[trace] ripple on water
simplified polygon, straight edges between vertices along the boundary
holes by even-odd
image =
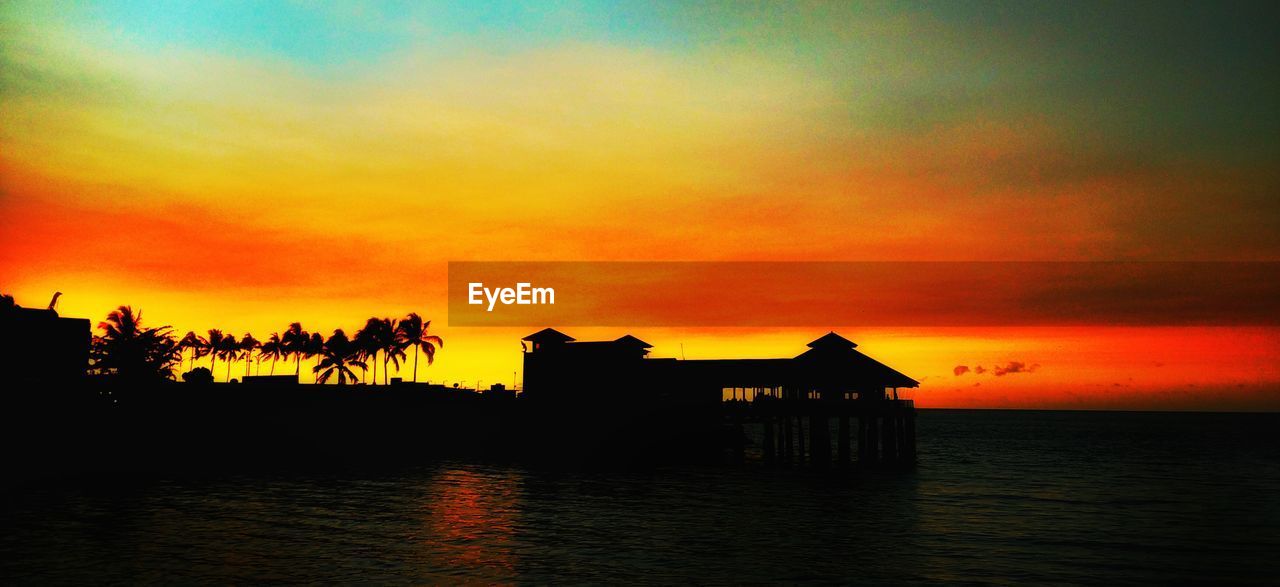
[[[0,549],[4,582],[364,582],[592,582],[707,583],[845,581],[857,579],[876,584],[931,582],[1062,583],[1271,582],[1280,572],[1274,553],[1280,551],[1280,463],[1277,419],[1254,416],[925,411],[919,418],[921,465],[914,473],[872,474],[836,478],[747,467],[676,468],[639,473],[550,471],[510,465],[449,462],[409,470],[329,476],[297,475],[230,477],[212,480],[105,480],[23,490],[6,496]]]

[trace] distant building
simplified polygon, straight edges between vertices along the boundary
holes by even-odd
[[[59,317],[55,310],[25,308],[13,306],[0,310],[0,369],[10,381],[42,381],[74,379],[85,376],[88,366],[91,337],[91,325],[88,319]]]
[[[495,383],[482,393],[486,398],[505,399],[514,399],[516,396],[515,391],[507,388],[503,383]]]
[[[835,399],[870,401],[890,400],[897,389],[919,387],[917,381],[857,351],[856,344],[832,332],[809,343],[808,350],[793,358],[773,359],[742,359],[686,360],[647,358],[653,346],[629,334],[612,341],[581,342],[561,332],[548,328],[525,337],[524,369],[525,375],[523,397],[531,400],[568,401],[579,403],[641,400],[647,398],[678,402],[707,403],[720,402],[725,390],[742,390],[742,399],[750,400],[756,397]]]

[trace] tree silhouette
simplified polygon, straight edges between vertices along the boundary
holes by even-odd
[[[331,337],[324,343],[320,354],[321,358],[313,369],[317,375],[317,383],[326,383],[333,375],[337,375],[338,385],[346,385],[349,377],[352,383],[356,382],[357,378],[351,367],[357,367],[367,371],[367,364],[359,359],[359,349],[355,346],[342,329],[336,329]]]
[[[190,351],[190,363],[188,370],[194,369],[194,363],[200,350],[204,343],[201,338],[193,331],[189,331],[178,343],[180,352]]]
[[[221,349],[226,345],[225,341],[226,335],[219,329],[211,329],[207,331],[207,338],[203,339],[200,349],[200,356],[209,356],[211,360],[210,369],[211,374],[216,371],[216,362],[221,353]]]
[[[101,336],[94,337],[91,352],[94,369],[100,373],[113,374],[123,379],[158,379],[171,377],[173,365],[181,360],[178,342],[174,340],[169,326],[147,328],[142,325],[142,312],[132,310],[131,306],[120,306],[109,314],[97,327],[104,332]]]
[[[437,351],[444,346],[442,338],[428,333],[431,322],[412,312],[402,320],[373,317],[351,338],[340,328],[327,340],[318,333],[309,333],[296,321],[282,333],[274,333],[263,343],[248,332],[240,339],[219,329],[210,329],[204,337],[190,330],[179,340],[174,337],[170,327],[147,328],[141,325],[141,313],[128,306],[120,306],[97,326],[105,333],[92,338],[91,371],[125,377],[173,377],[173,369],[190,360],[189,373],[196,370],[195,363],[207,355],[210,359],[208,374],[216,373],[218,360],[227,362],[225,376],[228,382],[236,360],[246,361],[245,377],[254,372],[255,362],[259,374],[262,359],[271,359],[270,375],[274,375],[276,361],[294,359],[296,376],[300,376],[302,360],[315,357],[316,361],[312,369],[316,383],[323,383],[336,376],[341,384],[358,379],[353,368],[361,369],[360,379],[367,377],[372,360],[373,384],[378,384],[377,365],[382,362],[382,385],[389,384],[391,367],[400,368],[408,359],[406,351],[412,347],[414,355],[413,381],[417,381],[419,353],[425,354],[430,367]],[[16,310],[12,297],[0,295],[0,310]]]
[[[366,320],[365,326],[357,332],[354,341],[362,360],[373,359],[373,382],[377,385],[377,355],[395,342],[395,333],[390,320],[373,317]],[[385,359],[384,362],[384,379],[385,377]]]
[[[399,324],[397,330],[397,337],[402,345],[414,347],[414,360],[413,381],[416,382],[418,363],[419,351],[427,355],[429,367],[433,362],[437,347],[443,348],[443,341],[440,337],[429,334],[430,320],[424,321],[421,316],[416,313],[410,313]]]
[[[221,359],[227,362],[227,367],[226,380],[230,382],[230,373],[231,367],[234,362],[240,355],[240,346],[234,335],[226,335],[222,340],[215,351]]]
[[[304,353],[307,358],[317,357],[323,353],[325,341],[322,335],[318,333],[312,333],[304,346]],[[317,364],[320,362],[317,358]]]
[[[273,333],[268,340],[262,343],[259,350],[259,359],[267,358],[271,360],[270,375],[274,375],[274,368],[277,360],[286,356],[282,342],[279,333]]]
[[[251,333],[245,333],[241,339],[239,344],[240,358],[246,362],[246,366],[245,377],[249,376],[254,352],[262,345]]]
[[[213,382],[213,376],[210,370],[204,367],[198,367],[182,375],[182,380],[187,383],[196,384],[209,384]]]
[[[383,371],[384,385],[389,383],[389,373],[388,362],[398,369],[401,361],[406,359],[405,349],[407,345],[402,343],[398,335],[398,321],[390,318],[383,318],[379,331],[386,334],[382,345],[383,361]]]
[[[284,352],[287,357],[292,357],[296,359],[295,372],[295,376],[300,376],[300,363],[306,347],[309,341],[309,336],[298,322],[293,322],[288,327],[281,339]]]

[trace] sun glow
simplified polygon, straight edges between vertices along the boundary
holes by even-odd
[[[522,329],[448,327],[445,263],[452,260],[1280,260],[1275,189],[1280,182],[1272,57],[1205,52],[1232,65],[1232,97],[1164,77],[1164,69],[1112,58],[1083,49],[1046,55],[1031,23],[1008,23],[1009,35],[988,35],[982,21],[891,7],[822,6],[808,19],[774,7],[747,16],[739,6],[636,9],[623,17],[608,4],[583,3],[577,11],[421,6],[393,16],[372,7],[279,5],[103,3],[62,7],[9,1],[0,10],[0,288],[26,306],[41,307],[58,290],[62,314],[98,320],[121,303],[143,309],[151,324],[266,336],[297,320],[313,331],[354,330],[368,317],[421,313],[448,343],[422,378],[448,382],[518,384]],[[924,381],[917,398],[921,406],[1277,409],[1277,332],[1266,328],[1063,327],[1050,324],[1035,328],[912,330],[838,328],[873,356]],[[793,356],[821,332],[798,329],[634,330],[667,357]],[[1134,95],[1169,95],[1180,95],[1115,112]],[[620,329],[580,329],[574,336],[617,338]],[[993,375],[1015,361],[1035,370]]]

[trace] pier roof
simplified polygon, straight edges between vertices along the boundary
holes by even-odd
[[[807,347],[816,349],[821,348],[856,348],[857,344],[831,331],[827,334],[807,344]]]
[[[871,383],[888,388],[914,388],[919,386],[919,382],[864,354],[853,349],[849,349],[840,355],[815,353],[812,349],[796,357],[796,362],[825,380],[840,382],[853,381]]]
[[[767,387],[802,386],[820,390],[864,391],[879,388],[914,388],[920,386],[917,381],[856,350],[857,344],[831,332],[808,344],[808,349],[794,358],[752,359],[697,359],[693,360],[645,359],[652,345],[629,334],[608,341],[577,341],[555,330],[545,329],[525,338],[539,347],[549,342],[555,343],[551,348],[537,348],[525,357],[544,375],[554,378],[561,376],[590,380],[617,377],[623,372],[629,377],[655,378],[659,380],[684,381],[701,387]]]
[[[525,337],[521,340],[542,343],[547,342],[568,342],[575,341],[576,339],[554,329],[550,328],[546,328]]]
[[[626,334],[612,342],[619,343],[623,343],[636,346],[647,349],[652,348],[652,345],[629,334]]]

